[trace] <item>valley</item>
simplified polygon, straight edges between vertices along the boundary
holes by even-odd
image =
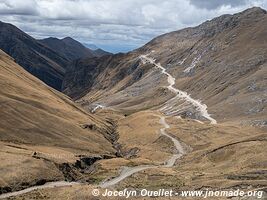
[[[0,109],[0,199],[20,200],[27,199],[125,199],[125,197],[106,197],[102,195],[106,190],[121,191],[128,189],[132,191],[170,189],[177,193],[190,190],[217,191],[224,190],[263,191],[263,199],[267,197],[267,128],[266,124],[267,108],[267,56],[267,12],[261,8],[253,7],[237,14],[221,16],[194,27],[168,33],[155,38],[143,46],[127,53],[111,54],[100,49],[91,50],[69,37],[61,39],[51,37],[38,41],[10,24],[0,23],[0,30],[4,30],[0,36]],[[129,199],[168,199],[163,196],[153,197],[139,195]],[[215,199],[229,199],[248,200],[257,198],[230,196]],[[174,199],[186,199],[177,195]],[[197,197],[188,199],[203,199]],[[14,32],[11,38],[10,32]]]

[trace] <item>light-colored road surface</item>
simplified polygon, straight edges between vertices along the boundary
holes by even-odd
[[[30,187],[26,189],[14,192],[7,193],[3,194],[0,195],[0,199],[2,199],[10,197],[18,196],[23,194],[28,193],[35,190],[48,188],[61,187],[65,187],[74,185],[78,185],[80,183],[74,182],[67,182],[63,181],[59,181],[57,182],[49,182],[43,185]]]
[[[124,168],[118,177],[116,177],[110,180],[104,182],[99,185],[102,188],[107,188],[117,184],[118,183],[125,179],[133,174],[134,174],[141,171],[152,168],[154,168],[157,166],[143,165],[145,166],[128,167],[124,167]]]
[[[121,181],[135,173],[148,169],[152,168],[163,167],[171,167],[175,165],[176,160],[183,156],[185,152],[180,142],[176,139],[168,134],[167,134],[165,130],[170,128],[169,124],[165,121],[165,117],[161,116],[160,117],[160,123],[165,127],[160,129],[160,133],[165,136],[172,140],[177,151],[177,153],[173,154],[174,155],[163,164],[165,165],[157,166],[138,166],[130,168],[124,168],[119,176],[100,184],[100,187],[104,188],[109,187],[115,185]],[[154,59],[150,58],[146,55],[142,55],[139,57],[143,62],[144,64],[148,62],[161,70],[161,73],[167,75],[167,80],[169,84],[167,87],[170,91],[176,94],[176,95],[171,101],[175,100],[179,98],[185,100],[191,104],[199,111],[202,116],[208,120],[213,124],[217,124],[217,121],[211,117],[207,110],[207,105],[203,104],[198,100],[196,100],[190,97],[190,95],[183,91],[179,90],[174,87],[175,83],[175,78],[168,73],[164,67],[162,67],[160,63],[156,63]],[[196,120],[200,123],[202,123],[203,122]]]
[[[170,91],[176,94],[176,97],[174,98],[178,98],[177,97],[185,100],[193,105],[199,111],[202,116],[211,122],[211,124],[215,124],[218,122],[213,118],[211,117],[207,110],[207,105],[202,103],[198,100],[193,99],[190,95],[185,92],[178,89],[174,87],[175,83],[175,78],[167,72],[166,73],[166,69],[163,67],[162,67],[160,63],[156,63],[154,59],[149,57],[146,55],[141,55],[140,58],[143,62],[144,63],[149,62],[149,63],[154,65],[156,68],[160,69],[163,74],[167,75],[167,80],[169,84],[167,87]]]
[[[177,159],[178,159],[184,155],[185,153],[185,152],[181,144],[178,140],[167,134],[165,130],[169,128],[170,128],[169,124],[166,123],[165,119],[166,118],[162,116],[160,119],[160,123],[165,127],[160,129],[161,134],[171,139],[174,144],[175,148],[176,146],[177,153],[173,155],[170,159],[166,161],[164,167],[170,167],[174,166],[175,163]]]
[[[95,104],[95,106],[92,110],[92,111],[90,112],[95,113],[97,109],[102,109],[106,107],[100,104]]]
[[[164,116],[158,116],[160,117],[160,121],[159,121],[164,127],[160,129],[160,133],[165,136],[172,140],[172,143],[173,141],[175,148],[176,146],[177,153],[173,154],[170,159],[169,159],[162,165],[145,165],[133,167],[125,167],[122,171],[119,176],[107,181],[106,181],[99,185],[100,187],[105,188],[113,186],[130,176],[136,173],[147,169],[163,167],[171,167],[175,165],[176,160],[183,156],[185,153],[185,152],[180,142],[176,139],[168,134],[167,134],[165,130],[170,128],[169,124],[167,124],[167,123]]]

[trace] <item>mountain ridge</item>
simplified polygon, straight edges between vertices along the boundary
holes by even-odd
[[[252,199],[266,198],[267,178],[267,153],[266,149],[267,141],[267,87],[267,13],[257,8],[253,8],[234,15],[225,15],[204,23],[196,27],[173,32],[159,36],[140,48],[128,53],[81,58],[69,62],[65,72],[62,87],[64,94],[48,86],[15,63],[13,58],[0,50],[0,105],[1,109],[0,116],[0,198],[25,199],[107,199],[103,194],[110,190],[116,192],[124,190],[139,191],[145,189],[150,192],[170,189],[176,192],[187,191],[232,192],[228,195],[217,198],[228,200],[233,191],[254,192],[255,196],[239,198]],[[155,197],[161,200],[166,200],[165,196],[141,196],[129,196],[129,199],[150,200]],[[117,200],[118,196],[109,196],[109,200]],[[73,43],[71,38],[65,39]],[[206,199],[214,199],[213,195]]]
[[[70,61],[84,57],[93,57],[95,56],[93,52],[89,49],[80,44],[80,43],[69,37],[68,37],[61,39],[51,37],[39,40],[37,40],[51,49],[59,53],[63,56]]]
[[[50,38],[45,38],[38,41],[55,51],[59,53],[71,62],[72,61],[83,58],[96,57],[100,57],[106,55],[108,55],[112,53],[110,53],[98,48],[99,49],[93,50],[88,48],[81,43],[74,39],[70,37],[67,37],[60,39],[52,37],[48,37]]]
[[[91,74],[97,78],[92,80],[90,85],[81,86],[78,81],[83,79],[73,71],[67,74],[64,83],[64,91],[85,105],[95,102],[131,113],[151,107],[157,107],[165,103],[174,96],[164,90],[164,77],[157,73],[152,64],[143,64],[140,59],[140,55],[148,55],[163,65],[176,80],[176,87],[190,94],[195,99],[200,99],[212,110],[209,112],[221,121],[237,119],[240,123],[249,125],[266,124],[263,117],[265,112],[266,105],[262,91],[264,90],[265,80],[262,75],[266,73],[266,45],[262,41],[266,40],[265,29],[267,22],[266,11],[259,8],[252,8],[233,15],[225,15],[206,22],[196,27],[184,29],[159,36],[149,42],[142,47],[126,54],[120,54],[112,56],[101,62],[94,65],[95,70],[97,74]],[[178,106],[184,102],[178,100],[172,109],[180,109],[180,116],[187,117],[200,118],[196,114],[193,107],[187,105],[184,109]],[[84,93],[83,90],[89,93],[81,98],[76,98],[71,90],[75,90]],[[253,83],[258,88],[249,93],[247,88],[252,87]],[[222,107],[227,104],[229,107],[228,111],[223,111]],[[81,72],[87,68],[81,64],[80,67]],[[152,96],[159,97],[154,100],[148,98]],[[246,51],[245,48],[250,48],[254,51]],[[242,88],[242,92],[237,92],[238,88]],[[68,84],[76,86],[71,89]],[[254,99],[255,94],[259,99]],[[222,74],[224,74],[225,80],[223,80]],[[246,104],[247,108],[242,105]]]
[[[76,59],[84,57],[100,57],[106,55],[110,55],[110,53],[99,49],[94,51],[87,48],[77,41],[69,37],[63,38],[62,40],[55,38],[51,37],[43,40],[37,40],[24,32],[15,26],[8,23],[0,22],[0,48],[16,60],[16,62],[29,72],[43,81],[48,85],[60,91],[61,91],[62,83],[66,70],[71,62]]]
[[[68,60],[49,48],[40,43],[32,37],[22,31],[13,25],[6,23],[0,22],[0,33],[1,31],[0,40],[0,48],[15,59],[17,63],[24,67],[27,71],[31,73],[49,85],[60,91],[61,85],[68,61]]]

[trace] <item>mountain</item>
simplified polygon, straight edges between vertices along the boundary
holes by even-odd
[[[266,11],[260,8],[252,8],[233,15],[225,15],[206,22],[196,27],[181,30],[165,34],[154,39],[142,47],[126,54],[119,54],[103,58],[99,63],[88,60],[80,61],[79,70],[66,73],[66,77],[63,82],[63,91],[74,98],[87,105],[94,102],[120,110],[126,113],[131,113],[150,108],[161,108],[166,114],[175,113],[175,115],[209,121],[207,113],[219,122],[237,122],[244,125],[266,126],[266,85],[266,77],[267,33],[267,16]],[[176,78],[172,86],[181,91],[178,96],[167,88],[168,81],[173,81],[172,78]],[[161,73],[161,69],[154,63],[160,63],[172,77],[166,78],[167,74]],[[85,76],[83,71],[90,75]],[[81,99],[79,94],[84,95]],[[85,78],[89,77],[90,81]],[[151,58],[155,59],[155,62]]]
[[[33,38],[16,27],[10,24],[6,23],[0,22],[0,48],[15,59],[15,61],[23,67],[29,72],[43,81],[48,85],[60,91],[62,86],[62,82],[67,68],[72,67],[71,62],[77,59],[84,58],[88,57],[88,58],[105,56],[106,55],[110,55],[112,54],[101,49],[91,50],[84,46],[80,43],[72,38],[68,37],[62,39],[52,38],[52,37],[41,40],[37,40]]]
[[[266,174],[266,153],[265,149],[267,138],[263,131],[249,127],[241,127],[230,124],[213,125],[192,120],[185,120],[171,116],[165,117],[159,111],[149,110],[134,113],[128,116],[106,107],[94,114],[89,114],[61,93],[49,87],[17,65],[11,57],[0,50],[0,74],[1,78],[0,103],[1,108],[0,121],[0,156],[1,160],[0,167],[0,198],[25,199],[65,199],[70,197],[74,199],[95,199],[90,191],[96,189],[103,193],[105,192],[104,184],[110,184],[114,188],[146,188],[151,190],[160,187],[178,190],[195,190],[206,187],[213,191],[218,188],[241,189],[260,189],[266,186],[264,178]],[[182,153],[174,151],[174,140]],[[121,60],[122,54],[116,57]],[[121,179],[116,184],[111,184]],[[180,153],[182,157],[178,160]]]
[[[94,54],[98,57],[100,57],[108,55],[112,55],[112,53],[111,53],[99,48],[98,47],[95,51],[94,49]]]
[[[163,189],[180,194],[184,191],[210,192],[209,194],[222,193],[217,199],[228,199],[234,196],[232,191],[253,192],[254,196],[235,197],[235,199],[258,199],[266,197],[267,179],[266,145],[267,139],[266,129],[267,41],[267,12],[259,8],[252,8],[234,15],[224,15],[192,28],[188,28],[159,36],[140,48],[126,54],[108,55],[96,58],[80,58],[69,63],[63,83],[63,91],[76,101],[49,87],[16,64],[12,58],[0,51],[0,105],[1,109],[0,124],[0,198],[25,199],[108,199],[101,194],[114,191],[110,199],[117,199],[118,191],[126,191],[128,187],[133,191],[156,191],[155,196],[136,196],[135,193],[127,199],[166,199],[166,196],[158,197]],[[215,199],[212,194],[205,199]]]
[[[57,38],[53,38],[52,37],[48,38],[40,40],[38,41],[50,48],[56,52],[60,54],[64,57],[70,61],[84,57],[94,57],[94,55],[93,51],[85,47],[77,41],[69,37],[67,37],[61,40]]]
[[[29,72],[43,81],[50,86],[60,91],[64,74],[68,63],[67,59],[56,52],[47,47],[11,24],[0,22],[0,48],[15,59],[15,61],[23,67]]]
[[[0,194],[9,191],[22,189],[34,185],[42,184],[48,181],[61,180],[72,180],[82,178],[79,168],[79,164],[85,166],[89,163],[106,156],[115,156],[115,152],[111,140],[107,139],[113,130],[111,123],[86,112],[74,103],[66,96],[46,85],[38,79],[27,72],[22,67],[15,63],[13,59],[0,50],[0,82],[1,86],[0,95],[0,105],[1,109],[0,118],[0,147],[1,167]]]
[[[104,55],[111,54],[101,49],[90,49],[86,47],[79,42],[70,37],[68,37],[61,39],[49,37],[51,38],[49,38],[43,39],[38,41],[40,42],[58,53],[70,61],[77,60],[75,59],[85,58],[100,57]]]

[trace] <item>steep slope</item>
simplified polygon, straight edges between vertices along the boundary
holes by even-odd
[[[61,88],[62,81],[68,62],[68,60],[62,56],[39,42],[16,27],[10,24],[0,22],[0,48],[15,59],[15,61],[23,67],[29,72],[43,81],[50,86],[58,90],[62,89]]]
[[[78,98],[83,96],[89,92],[91,87],[92,87],[96,80],[98,75],[104,71],[110,64],[112,65],[116,65],[117,63],[116,61],[120,60],[121,56],[119,53],[118,55],[110,56],[105,56],[98,58],[85,58],[76,60],[71,63],[70,66],[66,72],[66,74],[62,84],[62,91],[69,96],[75,99],[79,99]]]
[[[88,92],[80,101],[83,105],[87,106],[94,102],[122,110],[127,113],[150,108],[161,108],[164,113],[205,120],[199,113],[197,108],[184,97],[179,96],[166,88],[169,82],[168,78],[155,64],[161,64],[175,81],[173,87],[187,93],[193,99],[207,107],[208,114],[218,121],[233,121],[246,125],[266,126],[266,81],[267,29],[267,16],[266,11],[259,8],[252,8],[234,15],[224,15],[193,28],[189,28],[159,36],[141,48],[126,54],[115,55],[95,64],[92,77],[97,76],[90,84],[82,86],[78,84],[84,77],[75,73],[68,73],[64,82],[64,91],[68,94],[73,94],[77,87],[82,91]],[[154,61],[152,62],[142,59],[142,55]],[[81,64],[80,71],[87,70]],[[75,85],[76,87],[68,87]]]
[[[0,152],[1,162],[0,173],[1,177],[0,182],[0,193],[19,189],[33,185],[55,180],[75,180],[83,177],[79,171],[79,166],[88,166],[98,159],[103,158],[100,156],[114,156],[115,152],[111,142],[112,136],[114,129],[111,123],[100,118],[89,114],[73,103],[69,98],[49,87],[39,80],[31,75],[13,61],[14,60],[2,51],[0,51],[0,82],[1,86],[0,95],[0,105],[1,109],[0,118]],[[79,164],[74,165],[75,162]]]
[[[64,92],[69,94],[87,109],[95,113],[89,115],[77,107],[65,96],[43,85],[40,81],[29,75],[6,56],[2,54],[1,83],[4,87],[0,94],[0,104],[3,108],[0,127],[9,134],[1,134],[0,193],[42,183],[49,180],[81,180],[80,184],[69,187],[48,187],[12,197],[16,199],[108,199],[102,196],[105,186],[112,191],[122,191],[127,188],[156,190],[164,188],[178,192],[185,190],[234,191],[266,191],[267,183],[267,167],[265,146],[267,141],[266,130],[248,126],[242,127],[235,123],[241,123],[247,125],[258,120],[262,126],[266,117],[266,42],[266,12],[258,8],[254,8],[235,15],[228,15],[220,17],[194,28],[186,29],[161,36],[153,40],[143,47],[127,54],[119,54],[95,59],[89,58],[73,61],[74,68],[69,68],[64,81]],[[252,114],[245,112],[256,105],[261,107]],[[151,199],[150,197],[134,196],[128,199]],[[94,197],[92,191],[99,191],[99,197]],[[112,124],[116,124],[116,135],[112,128]],[[237,33],[232,41],[227,38]],[[250,85],[250,79],[255,80],[255,85]],[[254,98],[259,99],[258,104],[253,103]],[[232,197],[218,197],[218,199],[228,199]],[[109,199],[119,199],[116,195]]]

